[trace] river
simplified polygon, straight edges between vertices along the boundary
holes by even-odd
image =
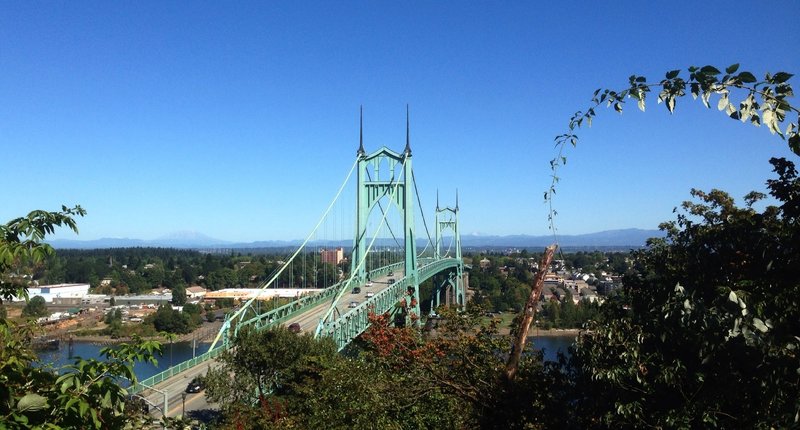
[[[134,372],[140,380],[150,377],[168,368],[171,364],[176,364],[189,359],[193,357],[192,342],[176,342],[172,344],[166,342],[163,346],[163,354],[157,358],[158,362],[157,366],[150,363],[137,362],[134,367]],[[76,357],[87,359],[100,359],[100,350],[105,346],[94,343],[75,341],[70,349],[67,342],[62,342],[58,350],[39,351],[39,355],[42,363],[52,364],[56,368],[73,363]],[[574,340],[574,336],[534,336],[529,338],[537,349],[544,349],[544,360],[556,361],[558,351],[566,353],[568,348]],[[197,343],[194,354],[198,355],[208,350],[210,343]]]
[[[150,363],[138,362],[134,364],[134,372],[140,380],[150,377],[170,367],[170,366],[192,358],[193,354],[200,355],[208,350],[210,343],[197,343],[193,353],[192,342],[176,342],[174,343],[164,343],[162,346],[163,354],[156,357],[158,362],[157,366]],[[60,342],[60,349],[39,351],[40,362],[47,364],[51,364],[56,368],[73,363],[76,357],[87,359],[101,359],[100,350],[106,346],[90,342],[75,341],[70,349],[67,341]]]

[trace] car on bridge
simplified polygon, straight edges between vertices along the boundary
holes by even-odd
[[[359,287],[354,287],[352,290],[352,294],[360,294],[361,292],[361,288]]]
[[[372,281],[367,281],[369,282],[366,282],[365,286],[368,287],[370,287],[374,285]]]
[[[375,293],[373,292],[369,292],[366,294],[366,298],[370,298],[374,297]]]
[[[186,393],[197,393],[204,389],[204,381],[199,378],[195,378],[187,384]]]
[[[303,330],[302,329],[299,323],[295,322],[296,323],[292,323],[288,326],[288,330],[293,333],[299,333]]]
[[[348,306],[348,308],[356,308],[358,306],[358,302],[356,301],[351,301]]]

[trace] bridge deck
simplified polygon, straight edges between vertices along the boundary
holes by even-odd
[[[205,397],[204,392],[196,393],[187,393],[184,405],[182,396],[189,382],[198,375],[205,375],[209,369],[216,365],[216,359],[211,359],[201,364],[197,365],[154,385],[150,388],[142,391],[141,395],[151,404],[163,408],[165,392],[168,400],[168,408],[167,415],[173,417],[182,414],[184,406],[186,412],[211,408],[215,408],[214,404],[209,404]],[[376,294],[390,286],[389,279],[400,279],[404,277],[404,270],[395,270],[391,276],[387,275],[377,276],[372,280],[371,285],[360,285],[361,292],[355,294],[350,291],[345,291],[336,307],[340,316],[348,312],[350,303],[354,301],[360,304],[367,300],[367,293]],[[308,309],[301,314],[291,318],[282,324],[300,323],[301,331],[305,333],[314,333],[319,323],[320,319],[330,307],[330,301],[326,301],[318,305]],[[151,413],[159,418],[162,414],[162,410],[151,408]]]

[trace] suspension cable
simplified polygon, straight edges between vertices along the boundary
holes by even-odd
[[[250,299],[227,321],[227,326],[232,321],[241,315],[244,311],[250,307],[253,302],[259,298],[261,293],[282,273],[303,249],[316,232],[326,218],[328,214],[338,200],[346,185],[349,181],[358,164],[358,157],[357,157],[345,179],[335,196],[327,208],[314,228],[304,241],[289,259],[276,274],[264,284],[256,295]],[[210,346],[209,350],[213,349],[221,336],[226,326],[224,324]]]
[[[422,206],[416,183],[413,167],[412,169],[412,181],[414,185],[414,190],[417,198],[418,204],[422,218],[424,227],[428,238],[428,242],[423,250],[419,255],[422,255],[429,245],[432,245],[433,241],[431,238],[428,228],[425,216],[424,215],[424,211],[422,210]]]
[[[359,269],[364,263],[368,254],[375,242],[378,236],[378,229],[376,231],[357,265],[353,269],[353,271],[347,281],[341,285],[346,288],[341,288],[339,292],[333,300],[330,307],[322,317],[316,331],[315,335],[319,335],[323,325],[336,307],[339,300],[351,283]],[[394,199],[400,183],[399,179],[394,184],[391,198]],[[379,229],[385,221],[388,211],[384,213],[378,227]],[[409,156],[406,155],[403,160],[402,166],[403,170]],[[394,182],[394,173],[390,183]],[[388,189],[383,195],[385,196]]]

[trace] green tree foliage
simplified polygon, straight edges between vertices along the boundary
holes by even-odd
[[[627,276],[621,296],[603,306],[604,321],[594,324],[579,337],[570,364],[579,394],[576,404],[584,427],[670,428],[786,428],[800,425],[800,406],[800,281],[796,273],[800,264],[800,180],[793,164],[785,159],[771,159],[778,178],[767,182],[770,194],[780,204],[757,211],[751,205],[764,195],[752,192],[745,197],[746,207],[737,207],[729,195],[721,191],[691,191],[697,202],[685,202],[677,220],[661,225],[668,237],[652,241],[649,249],[635,253],[637,272]]]
[[[37,295],[30,299],[22,311],[22,315],[26,317],[40,317],[47,316],[48,312],[46,303],[45,299],[41,296]]]
[[[183,306],[183,313],[188,316],[189,322],[190,327],[196,327],[202,324],[203,320],[201,314],[202,310],[200,306],[196,304],[188,303]]]
[[[107,313],[104,321],[107,325],[106,333],[113,338],[117,338],[120,336],[122,329],[122,313],[120,309],[116,309]]]
[[[187,297],[186,296],[186,290],[184,285],[180,284],[172,288],[171,293],[172,291],[172,304],[177,306],[184,305],[186,302]]]
[[[207,395],[210,400],[220,403],[231,425],[236,428],[243,425],[248,428],[281,428],[291,422],[284,419],[284,404],[282,397],[290,383],[298,378],[315,362],[334,360],[338,358],[335,345],[331,340],[318,341],[313,339],[310,334],[299,335],[291,332],[283,326],[276,326],[259,332],[246,329],[239,332],[233,341],[234,347],[223,353],[219,359],[223,366],[209,371],[207,375]]]
[[[30,212],[27,216],[16,218],[5,224],[0,225],[0,302],[10,300],[12,296],[27,297],[27,286],[21,277],[12,276],[12,269],[27,263],[37,263],[49,256],[55,254],[53,248],[49,245],[41,242],[47,234],[52,234],[58,226],[66,226],[77,233],[77,225],[73,217],[85,215],[85,210],[78,206],[71,208],[62,205],[62,210],[57,212],[50,212],[38,210]]]
[[[76,359],[73,364],[61,369],[53,369],[42,363],[38,363],[36,355],[30,348],[30,340],[33,335],[32,326],[16,326],[3,316],[0,320],[0,411],[0,428],[22,429],[33,428],[92,428],[96,429],[119,428],[136,419],[126,407],[126,390],[119,385],[120,377],[136,381],[132,363],[137,360],[152,361],[154,352],[161,347],[155,342],[138,342],[132,345],[124,344],[102,350],[103,361]],[[13,269],[21,264],[39,261],[54,254],[52,248],[40,242],[58,226],[65,226],[78,231],[73,216],[82,216],[85,212],[78,205],[73,209],[62,208],[60,212],[33,211],[28,216],[15,219],[0,227],[0,301],[7,300],[13,295],[27,297],[27,286],[16,277],[11,276]],[[42,297],[35,297],[30,301],[37,302]]]
[[[562,390],[550,390],[543,387],[564,384],[564,375],[553,365],[542,365],[540,354],[525,353],[518,381],[509,385],[503,377],[504,359],[498,352],[507,348],[509,338],[498,335],[494,325],[481,325],[481,310],[464,314],[444,310],[439,324],[430,335],[423,335],[416,329],[391,327],[389,315],[373,317],[370,329],[352,349],[344,354],[336,354],[334,345],[328,340],[314,340],[306,335],[293,335],[283,328],[274,328],[260,333],[244,332],[237,337],[234,348],[222,360],[226,366],[209,372],[207,391],[212,399],[224,405],[227,428],[415,429],[420,428],[452,429],[475,428],[556,428],[564,422],[566,409],[560,406]]]
[[[145,320],[145,324],[152,324],[155,329],[160,332],[164,332],[174,334],[185,334],[190,332],[193,327],[190,324],[190,319],[189,315],[173,309],[170,305],[165,304],[160,306],[155,313],[149,315]]]

